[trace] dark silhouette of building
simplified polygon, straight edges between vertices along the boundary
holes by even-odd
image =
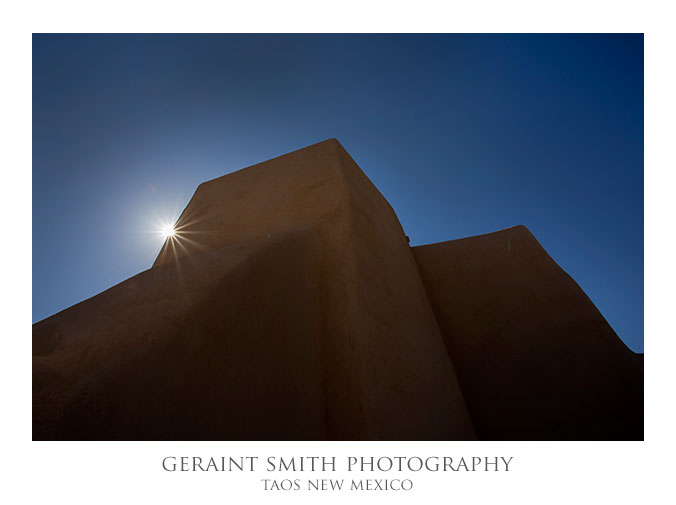
[[[387,440],[643,439],[643,360],[624,345],[580,288],[551,258],[523,226],[468,239],[411,248],[394,211],[339,143],[332,139],[201,184],[176,224],[176,235],[166,241],[152,268],[33,326],[33,438],[37,440],[227,440],[292,439]]]

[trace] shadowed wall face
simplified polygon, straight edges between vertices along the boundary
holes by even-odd
[[[549,256],[525,227],[519,226],[496,233],[413,248],[417,264],[458,376],[478,437],[484,440],[643,440],[643,358],[626,347],[580,288]]]
[[[182,261],[180,276],[173,263],[147,271],[91,299],[35,325],[34,330],[33,399],[34,439],[113,440],[151,440],[324,439],[327,431],[320,353],[319,266],[316,242],[311,235],[299,233],[280,240],[249,243]],[[58,334],[58,342],[49,349],[39,348],[40,342],[53,340]]]

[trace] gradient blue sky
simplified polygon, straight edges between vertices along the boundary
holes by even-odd
[[[159,218],[180,212],[199,183],[328,138],[337,137],[394,208],[413,246],[490,232],[518,224],[526,225],[560,266],[578,282],[631,350],[643,352],[643,35],[33,35],[33,321],[37,321],[112,286],[150,267],[162,243],[156,232]]]

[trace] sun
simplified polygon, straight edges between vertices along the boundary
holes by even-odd
[[[161,230],[162,236],[165,240],[173,237],[176,235],[176,231],[173,225],[169,224],[168,225],[164,225]]]

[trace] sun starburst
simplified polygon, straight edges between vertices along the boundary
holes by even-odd
[[[163,239],[166,240],[170,238],[175,237],[176,233],[176,232],[175,228],[173,224],[166,224],[164,225],[163,225],[160,231]]]

